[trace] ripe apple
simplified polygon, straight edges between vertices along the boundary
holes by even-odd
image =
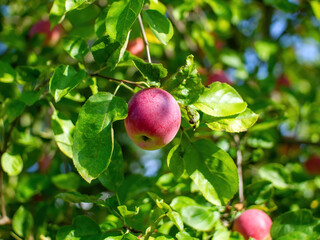
[[[33,25],[29,31],[29,36],[31,39],[34,35],[39,34],[44,34],[45,36],[44,45],[51,46],[53,46],[57,44],[64,32],[64,30],[62,26],[61,25],[57,25],[52,29],[50,31],[50,22],[47,20],[41,20],[39,21]]]
[[[271,240],[270,231],[272,223],[272,221],[270,217],[264,212],[260,210],[256,209],[251,209],[244,211],[235,221],[233,226],[233,230],[238,232],[243,235],[246,240],[250,238],[251,237],[256,239],[257,240]]]
[[[127,46],[127,51],[128,51],[133,55],[140,57],[141,57],[144,49],[144,43],[142,38],[138,38],[130,41],[129,42]]]
[[[314,155],[310,157],[309,157],[307,161],[304,164],[304,166],[307,172],[311,175],[319,175],[320,173],[320,157],[315,155]]]
[[[207,79],[207,81],[205,85],[207,86],[214,82],[217,82],[226,83],[230,85],[232,85],[232,81],[229,78],[225,73],[223,70],[217,70],[216,72],[212,73],[210,73]]]
[[[276,83],[276,87],[278,88],[283,87],[287,87],[287,88],[291,87],[291,83],[287,76],[285,74],[281,74],[279,78],[277,78]]]
[[[157,88],[148,88],[139,91],[131,98],[128,104],[128,115],[125,121],[125,127],[128,135],[133,142],[140,147],[146,150],[155,150],[163,147],[173,140],[179,129],[181,121],[181,115],[178,103],[176,101],[173,96],[164,90]]]

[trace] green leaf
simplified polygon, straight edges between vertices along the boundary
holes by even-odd
[[[100,230],[99,225],[95,223],[92,219],[86,216],[76,216],[73,220],[73,222],[71,226],[65,226],[59,229],[59,230],[56,237],[57,240],[64,240],[68,239],[73,240],[88,239],[93,240],[95,236],[96,238],[94,239],[100,240],[99,236],[96,236],[100,234]]]
[[[221,17],[229,21],[231,20],[232,14],[231,10],[227,2],[226,2],[222,0],[205,0],[205,1],[219,17]]]
[[[67,65],[68,66],[62,65],[57,68],[56,68],[54,73],[50,80],[49,87],[50,91],[56,102],[60,101],[61,98],[67,94],[79,84],[86,76],[86,74],[83,70],[77,71],[71,66]]]
[[[74,9],[76,9],[83,5],[84,4],[89,4],[95,1],[96,0],[65,0],[65,5],[67,13],[68,12]]]
[[[258,181],[247,186],[246,190],[245,188],[245,193],[246,199],[250,206],[251,205],[260,205],[268,201],[269,201],[272,196],[273,192],[272,184],[268,181]]]
[[[51,127],[53,131],[55,140],[60,150],[67,156],[72,159],[72,148],[73,140],[72,136],[74,129],[74,125],[71,120],[68,119],[60,113],[56,111],[55,110],[51,117]]]
[[[91,51],[96,62],[103,64],[106,64],[108,67],[113,68],[118,64],[122,57],[127,43],[125,43],[123,47],[119,42],[111,40],[109,36],[103,36],[95,42],[94,43],[91,48]]]
[[[131,27],[136,20],[138,16],[142,9],[145,0],[119,0],[121,1],[116,1],[112,3],[110,8],[107,14],[106,20],[106,31],[107,35],[109,35],[112,40],[116,41],[122,45],[127,41]]]
[[[52,179],[53,184],[58,188],[62,189],[63,190],[67,190],[69,191],[76,190],[78,189],[80,185],[81,179],[78,174],[77,174],[73,172],[69,172],[71,173],[60,174],[53,176]]]
[[[115,142],[113,151],[111,161],[107,169],[99,176],[99,180],[103,186],[112,191],[116,191],[120,186],[124,179],[124,174],[123,170],[124,166],[123,159],[122,151],[120,145],[116,142]]]
[[[191,237],[188,232],[182,231],[184,232],[179,232],[176,234],[176,238],[179,240],[198,240],[198,238]]]
[[[26,66],[19,66],[16,68],[17,72],[17,78],[18,82],[20,82],[35,83],[39,78],[41,73],[40,72],[36,67]]]
[[[128,210],[126,205],[120,205],[122,206],[118,206],[117,208],[119,211],[121,215],[121,216],[126,217],[128,217],[136,215],[139,213],[139,208],[136,207],[135,211],[130,211]]]
[[[73,155],[73,161],[75,166],[82,177],[89,183],[107,169],[110,162],[114,146],[112,123],[115,121],[123,119],[127,116],[127,103],[121,98],[113,96],[111,93],[101,92],[90,97],[80,111],[74,134]]]
[[[228,66],[238,69],[243,67],[243,63],[240,57],[237,52],[233,51],[228,49],[223,51],[220,56],[221,61]]]
[[[272,55],[276,54],[278,50],[278,45],[273,42],[263,41],[256,41],[254,44],[255,49],[260,59],[264,61],[268,61]]]
[[[37,92],[35,91],[23,91],[21,95],[20,96],[20,100],[28,106],[32,106],[36,101],[38,101],[39,98],[44,90],[44,89],[41,90]]]
[[[152,86],[159,86],[160,84],[160,79],[161,79],[167,76],[167,69],[166,69],[161,65],[163,64],[157,64],[147,63],[141,59],[137,57],[132,56],[133,59],[132,60],[134,64],[139,71],[146,80],[148,80],[148,84]]]
[[[180,212],[182,208],[189,206],[194,206],[198,205],[194,199],[184,196],[178,196],[173,199],[170,205],[173,209],[179,212]]]
[[[196,69],[196,65],[194,63],[194,59],[193,55],[189,55],[186,60],[186,64],[179,69],[178,73],[173,76],[173,77],[166,81],[164,85],[164,89],[171,93],[175,97],[179,103],[186,105],[190,105],[196,101],[202,93],[204,89],[204,87],[201,82],[201,79]]]
[[[312,214],[309,210],[303,209],[300,210],[287,212],[275,218],[271,228],[271,235],[273,239],[277,239],[290,233],[295,232],[299,232],[304,233],[308,235],[312,234],[314,230],[313,229],[320,221],[312,216]]]
[[[167,44],[172,37],[174,32],[173,27],[169,19],[156,10],[148,9],[150,10],[145,10],[143,11],[143,15],[148,23],[153,33],[157,38],[159,41],[165,45],[167,45]]]
[[[99,15],[96,19],[95,24],[94,26],[96,35],[100,38],[105,34],[106,30],[106,24],[105,19],[106,19],[109,8],[107,7],[101,11]]]
[[[56,198],[59,198],[65,201],[72,203],[79,203],[83,202],[92,203],[96,203],[99,201],[99,197],[97,196],[91,196],[84,194],[83,194],[76,192],[67,192],[63,193],[60,193],[56,195]]]
[[[3,171],[7,173],[10,176],[15,176],[20,174],[23,168],[23,163],[22,159],[20,155],[12,155],[8,153],[4,153],[1,158],[1,165],[3,169]]]
[[[11,67],[11,65],[5,62],[1,61],[0,62],[0,82],[9,83],[10,83],[14,82],[16,78],[16,74],[15,70]]]
[[[276,7],[286,12],[294,12],[298,10],[299,8],[299,6],[291,1],[289,0],[264,0],[263,2],[266,4]]]
[[[179,143],[170,150],[167,156],[167,164],[170,170],[174,175],[177,180],[183,173],[184,171],[184,162],[182,156],[182,151]]]
[[[307,234],[300,232],[292,232],[284,236],[282,236],[276,240],[302,240],[300,239],[307,240],[311,240],[310,236],[307,235]],[[313,239],[316,240],[318,239]]]
[[[83,61],[83,59],[85,56],[89,51],[89,49],[87,44],[81,37],[75,36],[69,36],[62,39],[64,40],[62,42],[64,49],[70,56],[79,61]]]
[[[265,180],[272,182],[273,186],[280,189],[284,189],[289,187],[289,183],[291,182],[291,176],[288,170],[278,163],[270,163],[261,167],[258,172],[260,177]]]
[[[241,132],[245,131],[249,128],[254,125],[254,124],[258,119],[259,115],[255,114],[253,111],[248,108],[243,112],[239,113],[239,114],[226,117],[217,117],[205,116],[203,120],[210,123],[206,123],[207,126],[211,129],[216,131],[237,132]]]
[[[51,27],[53,27],[63,20],[64,18],[66,9],[65,8],[65,4],[66,0],[54,0],[54,2],[50,10],[49,16],[50,24],[51,22]]]
[[[185,139],[183,139],[183,146],[185,150],[184,157],[185,165],[187,172],[202,194],[210,203],[217,205],[224,205],[231,199],[238,190],[238,176],[237,169],[231,157],[224,151],[216,146],[215,144],[208,140],[202,139],[192,143]]]
[[[220,215],[218,211],[214,211],[210,208],[208,207],[196,206],[187,206],[183,208],[182,207],[181,212],[182,218],[184,223],[197,230],[202,231],[207,231],[211,230],[219,219]]]
[[[316,19],[320,20],[320,2],[318,1],[312,0],[314,1],[310,1],[310,4],[314,13],[314,15],[318,18]]]
[[[24,202],[30,199],[34,195],[39,193],[50,185],[50,181],[47,175],[35,174],[26,175],[22,175],[22,176],[23,177],[19,178],[19,182],[16,191],[18,201]]]
[[[0,116],[1,118],[5,116],[6,116],[9,122],[12,122],[23,113],[25,108],[25,104],[21,101],[17,99],[11,99],[7,98],[2,104],[0,110]]]
[[[34,223],[33,218],[31,213],[22,206],[21,205],[15,213],[12,220],[12,227],[15,232],[20,236],[26,238],[24,239],[29,239]]]
[[[194,104],[195,107],[206,114],[216,117],[224,117],[234,115],[243,112],[247,107],[247,103],[243,101],[241,97],[234,88],[227,84],[218,82],[213,82],[215,83],[210,84],[210,88],[205,88],[204,92]]]

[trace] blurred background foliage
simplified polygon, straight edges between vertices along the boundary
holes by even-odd
[[[204,84],[210,74],[222,69],[231,80],[233,86],[255,112],[259,114],[259,121],[248,131],[240,134],[239,144],[243,157],[243,164],[246,207],[256,205],[269,213],[273,218],[286,211],[306,208],[312,211],[313,216],[320,217],[320,177],[308,175],[302,164],[312,155],[320,155],[320,5],[319,1],[277,0],[230,0],[226,1],[210,0],[148,0],[146,7],[158,10],[171,20],[174,28],[174,35],[167,45],[160,44],[145,23],[153,63],[163,63],[170,76],[185,64],[186,56],[193,54]],[[91,217],[100,223],[100,228],[107,230],[121,227],[123,223],[116,217],[110,214],[109,209],[97,204],[83,202],[84,196],[80,194],[93,195],[101,194],[106,198],[112,195],[98,180],[94,181],[89,185],[77,175],[71,160],[59,151],[55,143],[51,126],[50,96],[45,87],[56,66],[63,64],[73,65],[77,69],[86,69],[92,73],[100,68],[89,53],[81,64],[66,53],[62,39],[54,46],[43,45],[44,37],[40,35],[30,38],[27,33],[38,20],[48,19],[52,1],[36,0],[2,0],[0,6],[0,119],[0,132],[8,132],[13,124],[10,151],[16,161],[23,161],[23,169],[19,176],[4,176],[5,192],[8,215],[21,214],[20,219],[31,224],[30,229],[39,240],[41,236],[55,236],[60,226],[71,225],[73,217],[83,214]],[[140,205],[139,221],[129,218],[128,222],[136,229],[143,230],[146,219],[154,204],[146,192],[152,191],[163,195],[167,204],[178,195],[188,196],[203,204],[207,204],[187,178],[175,179],[164,163],[170,147],[152,152],[137,149],[127,137],[122,122],[115,122],[116,140],[121,144],[124,158],[123,165],[125,180],[118,190],[120,199],[131,210]],[[105,17],[104,8],[114,1],[98,0],[67,13],[62,23],[66,35],[83,37],[90,47],[98,36],[99,18]],[[97,90],[113,92],[117,84],[99,78],[96,83],[90,78],[85,78],[79,86],[54,106],[58,110],[75,124],[80,109],[85,100]],[[194,132],[194,137],[210,139],[236,159],[237,146],[232,133],[210,131],[201,125]],[[141,74],[131,65],[123,60],[114,71],[106,70],[102,73],[111,77],[136,81],[142,80]],[[8,225],[0,226],[1,237],[7,240],[12,233]],[[71,196],[59,195],[68,191],[75,192],[74,205],[62,200]],[[122,87],[117,93],[128,101],[133,93]],[[137,21],[133,27],[130,40],[141,36]],[[230,224],[237,210],[233,207],[231,212],[226,212],[226,225]],[[169,223],[160,232],[173,231]],[[231,206],[238,202],[237,195],[231,202]],[[0,138],[3,147],[5,135],[1,133]],[[13,229],[19,236],[19,224]],[[50,168],[41,166],[47,161]],[[110,197],[110,207],[115,199]],[[142,58],[147,59],[144,51]]]

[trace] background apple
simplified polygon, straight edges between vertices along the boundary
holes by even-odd
[[[140,57],[141,57],[144,49],[144,43],[142,38],[136,38],[136,39],[129,41],[129,42],[127,46],[127,51],[128,51],[133,55]]]
[[[180,127],[181,117],[180,109],[178,104],[171,94],[159,88],[147,88],[149,89],[144,89],[136,93],[130,100],[128,106],[128,115],[125,121],[125,127],[128,134],[132,141],[140,147],[147,150],[153,150],[161,148],[170,142],[176,135]]]
[[[233,230],[238,232],[243,235],[246,240],[250,238],[251,237],[256,239],[257,240],[267,240],[271,239],[270,232],[272,221],[270,217],[264,212],[260,210],[256,209],[251,209],[244,211],[235,221],[233,226]]]
[[[207,86],[214,82],[218,82],[225,83],[232,85],[232,82],[223,70],[218,70],[213,73],[210,73],[207,79],[207,81],[205,85],[207,85]]]
[[[50,29],[50,24],[49,20],[40,20],[32,26],[28,34],[30,38],[37,34],[44,34],[45,36],[44,45],[53,46],[57,44],[64,32],[64,30],[62,26],[58,24],[52,29]]]
[[[304,164],[304,166],[307,172],[311,175],[316,175],[320,174],[320,157],[315,155],[314,155],[310,157],[309,157],[307,161]]]
[[[52,162],[53,156],[49,155],[43,155],[38,161],[38,169],[40,173],[48,173]]]
[[[279,76],[276,81],[276,86],[277,88],[282,87],[287,87],[287,88],[291,87],[291,83],[287,76],[284,74],[283,74]]]

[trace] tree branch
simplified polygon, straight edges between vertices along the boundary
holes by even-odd
[[[139,88],[143,89],[144,87],[139,84],[147,84],[143,82],[137,82],[126,80],[115,79],[115,78],[105,76],[95,73],[91,74],[88,74],[93,77],[98,77],[112,81],[113,81],[121,83],[126,83],[138,86]]]
[[[139,22],[144,41],[147,54],[148,62],[151,63],[152,63],[149,49],[149,43],[148,43],[144,28],[143,23],[141,18],[141,14],[139,14],[138,17]]]
[[[240,138],[238,134],[234,135],[234,140],[236,144],[237,154],[237,164],[239,179],[239,199],[240,203],[243,203],[244,201],[243,184],[242,164],[242,153],[240,149]]]

